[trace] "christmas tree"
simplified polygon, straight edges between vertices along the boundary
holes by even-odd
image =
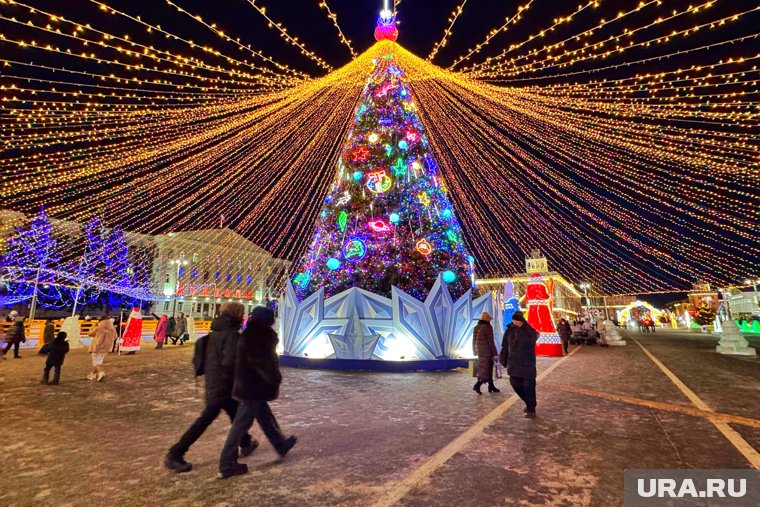
[[[60,256],[50,221],[44,209],[33,218],[26,227],[18,227],[8,240],[7,249],[0,257],[0,267],[5,274],[7,294],[5,304],[10,305],[32,298],[36,289],[42,303],[49,300],[48,305],[52,306],[59,303],[63,296],[58,288],[48,285],[55,279],[52,270],[60,263]],[[39,290],[46,285],[49,290],[43,293]]]
[[[694,318],[695,322],[700,325],[708,325],[712,324],[715,320],[716,314],[708,303],[704,301],[702,301]]]
[[[440,274],[455,298],[470,289],[473,260],[466,252],[461,229],[447,195],[446,186],[438,170],[403,71],[396,64],[392,54],[376,59],[374,69],[362,93],[354,118],[354,123],[339,160],[337,176],[325,200],[313,241],[294,278],[295,290],[301,299],[324,286],[326,297],[356,286],[389,298],[393,286],[420,299],[424,299]],[[379,32],[379,37],[392,38],[394,26],[382,19],[378,26],[393,27]]]

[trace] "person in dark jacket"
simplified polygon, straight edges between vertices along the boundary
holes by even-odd
[[[182,436],[179,441],[170,448],[164,459],[164,465],[169,469],[179,473],[190,471],[193,465],[184,460],[184,455],[190,447],[203,433],[223,410],[227,413],[231,421],[234,421],[238,408],[238,402],[232,398],[232,393],[234,378],[235,358],[244,310],[243,304],[234,302],[223,303],[220,309],[220,316],[212,322],[211,329],[206,347],[204,367],[205,371],[205,389],[206,405],[203,412]],[[251,438],[250,434],[244,431],[236,443],[235,448],[236,453],[239,445],[241,455],[246,456],[250,455],[258,445],[257,441]]]
[[[181,311],[175,320],[175,327],[172,333],[166,336],[170,336],[172,340],[172,344],[176,345],[177,341],[180,341],[180,345],[184,345],[184,343],[187,339],[187,319]]]
[[[5,338],[6,344],[2,354],[4,359],[8,351],[12,348],[14,349],[14,358],[22,358],[19,354],[19,348],[21,343],[26,342],[26,340],[23,317],[16,317],[15,323],[8,329]]]
[[[478,322],[473,330],[473,352],[478,358],[477,368],[476,373],[477,381],[473,388],[474,391],[481,395],[480,387],[487,382],[489,392],[501,392],[495,387],[493,379],[494,358],[499,356],[495,346],[493,328],[491,324],[492,316],[487,312],[483,312]]]
[[[40,383],[44,385],[58,385],[59,383],[61,368],[63,364],[65,356],[69,351],[69,344],[67,340],[67,334],[64,332],[59,332],[51,344],[48,353],[42,379]],[[54,376],[52,381],[49,381],[49,374],[51,369],[54,369]]]
[[[536,379],[537,375],[535,346],[538,338],[538,332],[527,323],[524,316],[521,312],[516,312],[503,337],[501,352],[501,360],[507,367],[507,373],[510,379],[510,383],[516,394],[526,403],[525,418],[536,418]]]
[[[558,333],[562,342],[564,354],[568,354],[568,344],[572,335],[572,331],[569,322],[565,318],[561,318],[559,322],[558,329]]]
[[[168,318],[168,319],[166,327],[166,333],[167,341],[174,335],[176,328],[176,320],[174,316],[172,316]],[[176,344],[176,340],[174,340],[173,344]],[[214,320],[216,320],[217,317],[216,316]],[[213,325],[213,320],[212,323]]]
[[[239,407],[221,454],[219,477],[224,478],[247,473],[248,469],[245,464],[237,463],[237,442],[250,428],[255,418],[268,439],[280,456],[284,457],[297,441],[296,436],[284,437],[267,402],[277,399],[282,379],[276,349],[278,338],[272,327],[274,323],[274,312],[269,308],[261,306],[254,309],[239,342],[236,357],[233,393],[233,397],[239,401]]]

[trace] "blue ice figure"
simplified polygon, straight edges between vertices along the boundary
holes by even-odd
[[[515,312],[519,311],[519,300],[516,294],[514,294],[514,286],[512,281],[507,281],[504,287],[504,307],[503,320],[504,332],[507,326],[512,322],[512,318]]]

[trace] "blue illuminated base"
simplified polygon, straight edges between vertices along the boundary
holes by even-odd
[[[303,357],[282,355],[279,359],[280,365],[288,367],[314,369],[338,370],[347,371],[365,371],[398,373],[422,371],[448,371],[460,368],[467,368],[469,360],[465,359],[419,360],[406,361],[347,359],[318,359]]]
[[[472,352],[472,331],[482,312],[487,310],[494,318],[494,329],[501,329],[501,313],[495,295],[490,293],[473,300],[470,290],[454,302],[445,283],[440,275],[423,303],[394,286],[390,299],[359,288],[352,288],[325,300],[323,287],[302,301],[298,300],[292,284],[288,282],[285,292],[279,303],[279,333],[283,348],[283,358],[303,359],[302,365],[346,370],[357,369],[388,371],[445,370],[465,365]],[[385,366],[375,363],[390,362]]]

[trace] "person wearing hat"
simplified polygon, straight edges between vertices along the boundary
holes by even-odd
[[[492,317],[488,312],[483,312],[473,331],[473,354],[478,356],[477,368],[475,373],[478,380],[473,387],[474,391],[481,395],[480,387],[485,383],[488,383],[488,392],[501,392],[494,386],[493,375],[494,360],[498,355],[494,341],[494,335],[491,323]]]
[[[26,342],[26,338],[24,324],[24,317],[19,317],[17,313],[13,323],[7,330],[5,339],[6,344],[2,352],[3,359],[12,347],[14,351],[14,359],[22,358],[19,353],[20,344]],[[10,313],[13,315],[14,311]]]
[[[538,339],[538,332],[528,324],[522,312],[516,312],[503,337],[500,359],[506,366],[511,385],[515,392],[526,404],[525,413],[525,418],[536,418],[536,378],[537,374],[536,363],[536,343]]]

